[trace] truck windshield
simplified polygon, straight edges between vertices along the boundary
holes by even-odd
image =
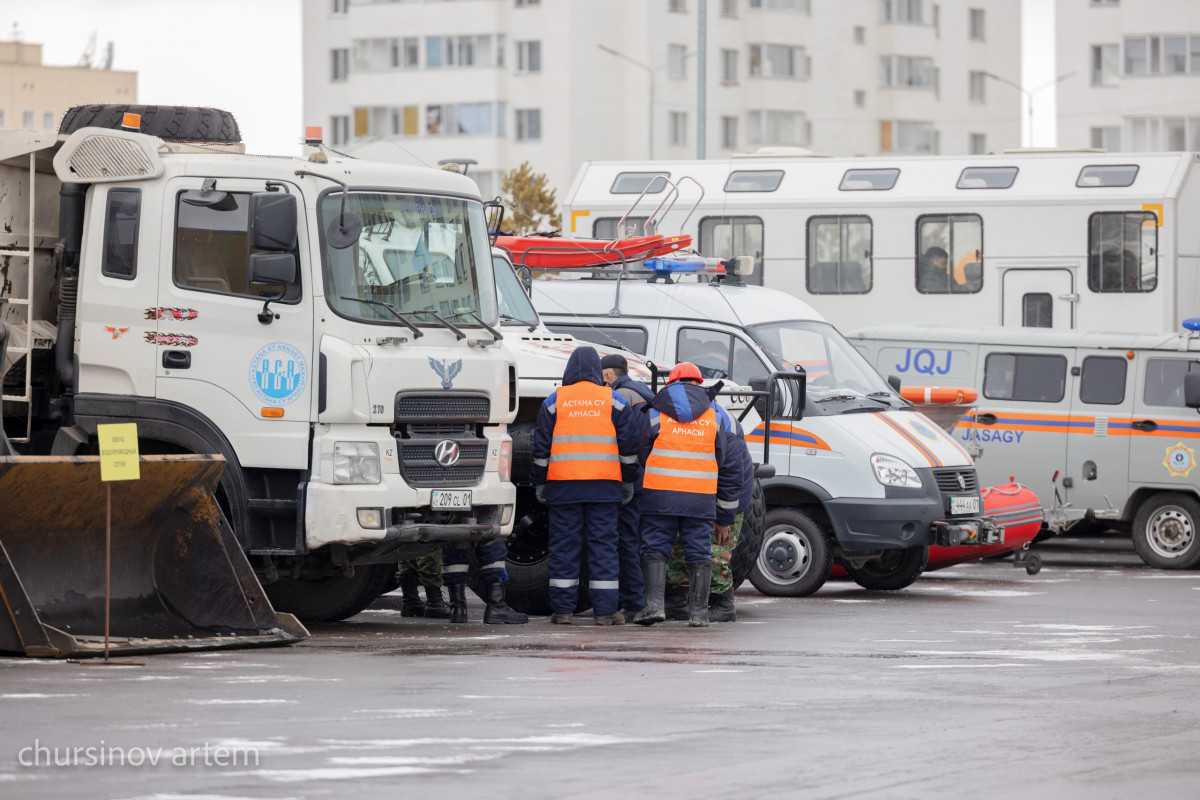
[[[810,402],[819,402],[828,398],[846,397],[850,399],[865,397],[900,403],[900,399],[863,356],[829,323],[808,321],[789,321],[747,327],[750,334],[770,358],[778,369],[789,370],[801,367],[807,372],[807,391]]]
[[[520,325],[533,328],[538,325],[538,316],[523,288],[519,279],[506,259],[500,256],[493,256],[498,298],[500,321],[502,325]]]
[[[325,245],[325,257],[327,301],[336,312],[347,317],[390,324],[399,324],[383,302],[421,326],[442,326],[432,314],[456,319],[455,325],[470,327],[477,324],[466,312],[476,312],[489,324],[497,321],[495,281],[481,202],[443,196],[373,192],[351,192],[346,199],[346,210],[363,218],[363,228],[356,242],[341,250]],[[337,224],[342,199],[340,191],[326,193],[320,204],[320,222],[323,230]]]

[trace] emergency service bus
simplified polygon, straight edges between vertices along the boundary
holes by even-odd
[[[1200,153],[1016,152],[972,156],[813,157],[805,151],[773,149],[723,161],[584,162],[564,200],[564,235],[608,238],[651,230],[664,234],[690,233],[698,251],[709,257],[754,253],[755,269],[747,281],[790,293],[815,307],[835,326],[848,330],[870,323],[933,321],[955,324],[1142,332],[1175,331],[1183,319],[1200,314],[1200,226],[1188,221],[1200,218]]]

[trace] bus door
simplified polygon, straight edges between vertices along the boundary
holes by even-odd
[[[1078,300],[1075,284],[1075,277],[1071,270],[1063,268],[1009,268],[1002,270],[1003,297],[1002,302],[1002,324],[1007,327],[1034,327],[1060,329],[1071,329],[1075,327],[1075,304]]]

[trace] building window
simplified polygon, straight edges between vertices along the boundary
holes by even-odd
[[[536,73],[541,72],[540,41],[525,41],[516,43],[517,59],[517,73]]]
[[[1067,368],[1067,359],[1060,355],[1047,355],[992,353],[986,357],[983,391],[985,398],[994,399],[1035,402],[1060,402],[1065,395]]]
[[[1158,217],[1154,212],[1133,211],[1129,212],[1099,212],[1092,214],[1089,220],[1089,255],[1088,286],[1091,291],[1099,293],[1133,293],[1153,291],[1157,285],[1157,247]]]
[[[859,45],[865,44],[865,26],[855,26],[853,29],[853,38],[854,44]]]
[[[737,0],[720,0],[720,15],[728,17],[737,17]]]
[[[936,152],[936,137],[932,122],[920,121],[882,121],[880,125],[881,132],[880,149],[883,152],[932,154]]]
[[[350,138],[350,119],[348,115],[333,115],[330,119],[331,144],[335,146],[346,144]]]
[[[368,71],[406,69],[413,69],[419,67],[419,37],[407,37],[405,38],[383,38],[355,40],[353,44],[353,67],[355,71]]]
[[[43,113],[43,119],[42,128],[45,130],[50,130],[54,128],[55,113],[51,111],[47,111]]]
[[[687,49],[685,45],[668,44],[667,61],[667,77],[674,80],[686,79],[686,65]]]
[[[349,48],[336,48],[331,50],[331,80],[336,82],[345,81],[348,77],[350,58],[350,52]]]
[[[738,255],[750,255],[754,257],[754,267],[751,275],[743,277],[746,282],[753,285],[763,285],[763,256],[764,226],[761,218],[750,216],[706,217],[699,222],[699,252],[718,258],[728,258]]]
[[[481,135],[503,134],[502,124],[504,103],[482,103],[466,103],[431,105],[426,106],[426,135],[433,136]],[[408,122],[408,108],[404,108],[406,130]]]
[[[803,112],[764,110],[753,110],[748,113],[749,126],[748,138],[749,144],[764,145],[782,145],[807,146],[810,131],[809,126]]]
[[[1200,150],[1200,116],[1187,118],[1134,118],[1127,121],[1129,133],[1129,150],[1137,152],[1154,151],[1181,151]]]
[[[930,24],[931,18],[925,0],[879,0],[880,10],[880,22],[885,23],[899,22],[924,25]]]
[[[687,13],[686,0],[669,0],[668,12],[677,13]]]
[[[920,293],[975,293],[981,291],[983,274],[983,229],[981,216],[974,214],[936,214],[919,216],[917,223],[918,252],[916,262],[916,282]]]
[[[1200,36],[1144,36],[1140,37],[1125,37],[1124,42],[1124,75],[1177,75],[1190,73],[1195,74],[1200,73]]]
[[[935,82],[935,71],[932,58],[893,55],[880,57],[880,82],[883,87],[933,89]]]
[[[754,9],[765,8],[775,10],[793,11],[807,14],[811,14],[811,0],[748,0],[748,7]]]
[[[1096,86],[1113,86],[1117,84],[1120,63],[1119,46],[1115,44],[1093,45],[1091,49],[1091,85]]]
[[[735,84],[738,80],[738,72],[737,68],[738,56],[738,51],[731,49],[721,49],[721,79],[723,83],[730,84]]]
[[[734,150],[737,146],[737,117],[722,116],[721,119],[721,148],[727,150]]]
[[[987,153],[986,142],[986,134],[972,133],[969,136],[969,144],[968,151],[970,155],[982,155]]]
[[[669,140],[670,144],[676,146],[682,146],[687,144],[687,114],[684,112],[675,112],[673,111],[668,113]]]
[[[969,10],[969,39],[975,41],[985,41],[985,10],[973,8]]]
[[[536,141],[541,139],[541,109],[517,109],[516,114],[516,141]]]
[[[855,107],[860,108],[865,108],[865,100],[866,92],[863,90],[855,90],[853,94]]]
[[[1106,127],[1094,127],[1090,128],[1090,147],[1102,149],[1112,152],[1116,152],[1120,151],[1121,130],[1119,126],[1110,126]]]
[[[0,128],[5,127],[6,121],[6,116],[5,109],[0,108]]]
[[[803,47],[769,44],[751,44],[749,49],[750,61],[750,75],[754,77],[804,79],[808,77],[808,60]]]
[[[514,0],[514,6],[517,8],[537,6],[541,5],[541,0]]]
[[[815,216],[809,219],[807,229],[807,288],[810,294],[862,294],[870,291],[872,284],[872,222],[868,216]]]
[[[969,101],[977,103],[985,103],[985,80],[986,74],[981,71],[971,71],[969,74]]]
[[[332,0],[332,14],[344,14],[348,13],[349,0]]]

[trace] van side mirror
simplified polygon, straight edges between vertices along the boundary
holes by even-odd
[[[806,375],[803,370],[779,372],[769,375],[750,379],[749,384],[753,391],[762,393],[771,392],[769,408],[766,395],[755,397],[753,407],[762,419],[798,421],[802,419],[806,396]]]
[[[1184,403],[1187,407],[1200,410],[1200,372],[1190,372],[1184,375]]]
[[[258,192],[250,195],[249,210],[249,234],[251,250],[287,251],[297,248],[298,230],[298,221],[297,198],[293,195],[280,192]]]
[[[899,395],[901,388],[901,379],[895,375],[889,375],[887,378],[888,385]]]

